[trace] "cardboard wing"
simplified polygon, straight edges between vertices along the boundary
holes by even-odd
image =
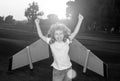
[[[69,51],[70,55],[70,58],[75,62],[83,66],[84,67],[88,68],[88,69],[93,71],[94,72],[95,72],[100,75],[103,76],[104,76],[104,72],[103,61],[100,59],[90,51],[90,53],[86,47],[76,40],[73,40],[73,41],[70,46],[70,53]]]
[[[31,64],[31,70],[33,68],[32,65],[32,63],[45,59],[49,57],[49,54],[48,45],[40,39],[40,40],[37,41],[30,45],[29,47],[25,48],[11,57],[9,61],[9,70],[13,70],[27,65],[30,64]]]
[[[9,62],[10,62],[9,65],[9,70],[13,70],[27,65],[29,64],[31,69],[33,68],[32,63],[48,58],[49,58],[49,48],[47,44],[40,39],[40,40],[37,41],[29,46],[30,47],[25,48],[16,54],[12,56],[12,57]],[[96,72],[96,73],[101,75],[104,76],[104,74],[103,61],[101,60],[90,51],[89,53],[88,50],[88,49],[79,42],[77,40],[73,40],[73,41],[70,45],[70,50],[69,52],[71,60],[72,60],[77,63],[83,66],[85,71],[87,67],[88,69],[93,71]]]

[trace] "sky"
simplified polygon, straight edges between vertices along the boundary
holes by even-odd
[[[39,7],[39,11],[43,11],[45,15],[52,14],[57,14],[59,18],[64,18],[65,16],[66,6],[67,8],[66,2],[71,0],[0,0],[0,16],[4,16],[5,17],[9,15],[13,15],[13,18],[17,20],[23,20],[27,18],[24,16],[25,9],[26,9],[29,7],[29,3],[32,3],[34,1],[38,3]]]

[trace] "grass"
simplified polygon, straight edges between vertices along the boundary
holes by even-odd
[[[9,61],[9,57],[13,55],[21,50],[26,47],[26,46],[31,44],[37,40],[38,40],[38,38],[37,33],[34,32],[24,31],[17,29],[10,29],[6,28],[8,29],[0,29],[0,81],[52,81],[52,69],[50,66],[51,62],[51,58],[46,59],[42,61],[40,61],[36,63],[34,63],[34,70],[32,71],[30,71],[29,66],[26,66],[22,68],[15,70],[11,73],[7,73]],[[102,35],[98,35],[86,34],[81,34],[79,39],[79,37],[76,38],[80,41],[80,42],[88,48],[92,50],[96,55],[110,65],[108,65],[109,75],[109,81],[119,81],[120,79],[119,77],[120,73],[120,57],[119,52],[120,44],[119,42],[115,42],[119,40],[119,37],[112,38],[108,37],[106,38],[107,35],[102,37]],[[77,77],[72,81],[106,81],[106,79],[99,75],[95,73],[90,71],[91,70],[87,70],[87,72],[88,73],[84,74],[82,72],[83,67],[73,62],[72,61],[73,67],[73,69],[75,69],[77,73]],[[103,40],[107,40],[110,39],[113,41],[111,42],[105,41]]]

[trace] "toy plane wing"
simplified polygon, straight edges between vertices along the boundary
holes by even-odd
[[[40,39],[29,46],[25,48],[19,52],[12,56],[9,62],[9,70],[12,70],[17,69],[24,66],[29,65],[30,65],[31,70],[33,67],[32,63],[43,60],[44,59],[49,58],[49,46],[44,42]],[[69,52],[71,60],[72,60],[77,63],[84,67],[83,70],[83,72],[86,72],[86,69],[88,69],[92,71],[97,73],[98,74],[102,76],[104,76],[104,62],[100,59],[88,49],[83,45],[75,39],[74,39],[72,43],[70,45],[70,52]]]

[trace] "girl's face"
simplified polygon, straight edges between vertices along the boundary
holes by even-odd
[[[59,42],[62,42],[64,37],[63,31],[61,30],[56,30],[54,34],[55,40]]]

